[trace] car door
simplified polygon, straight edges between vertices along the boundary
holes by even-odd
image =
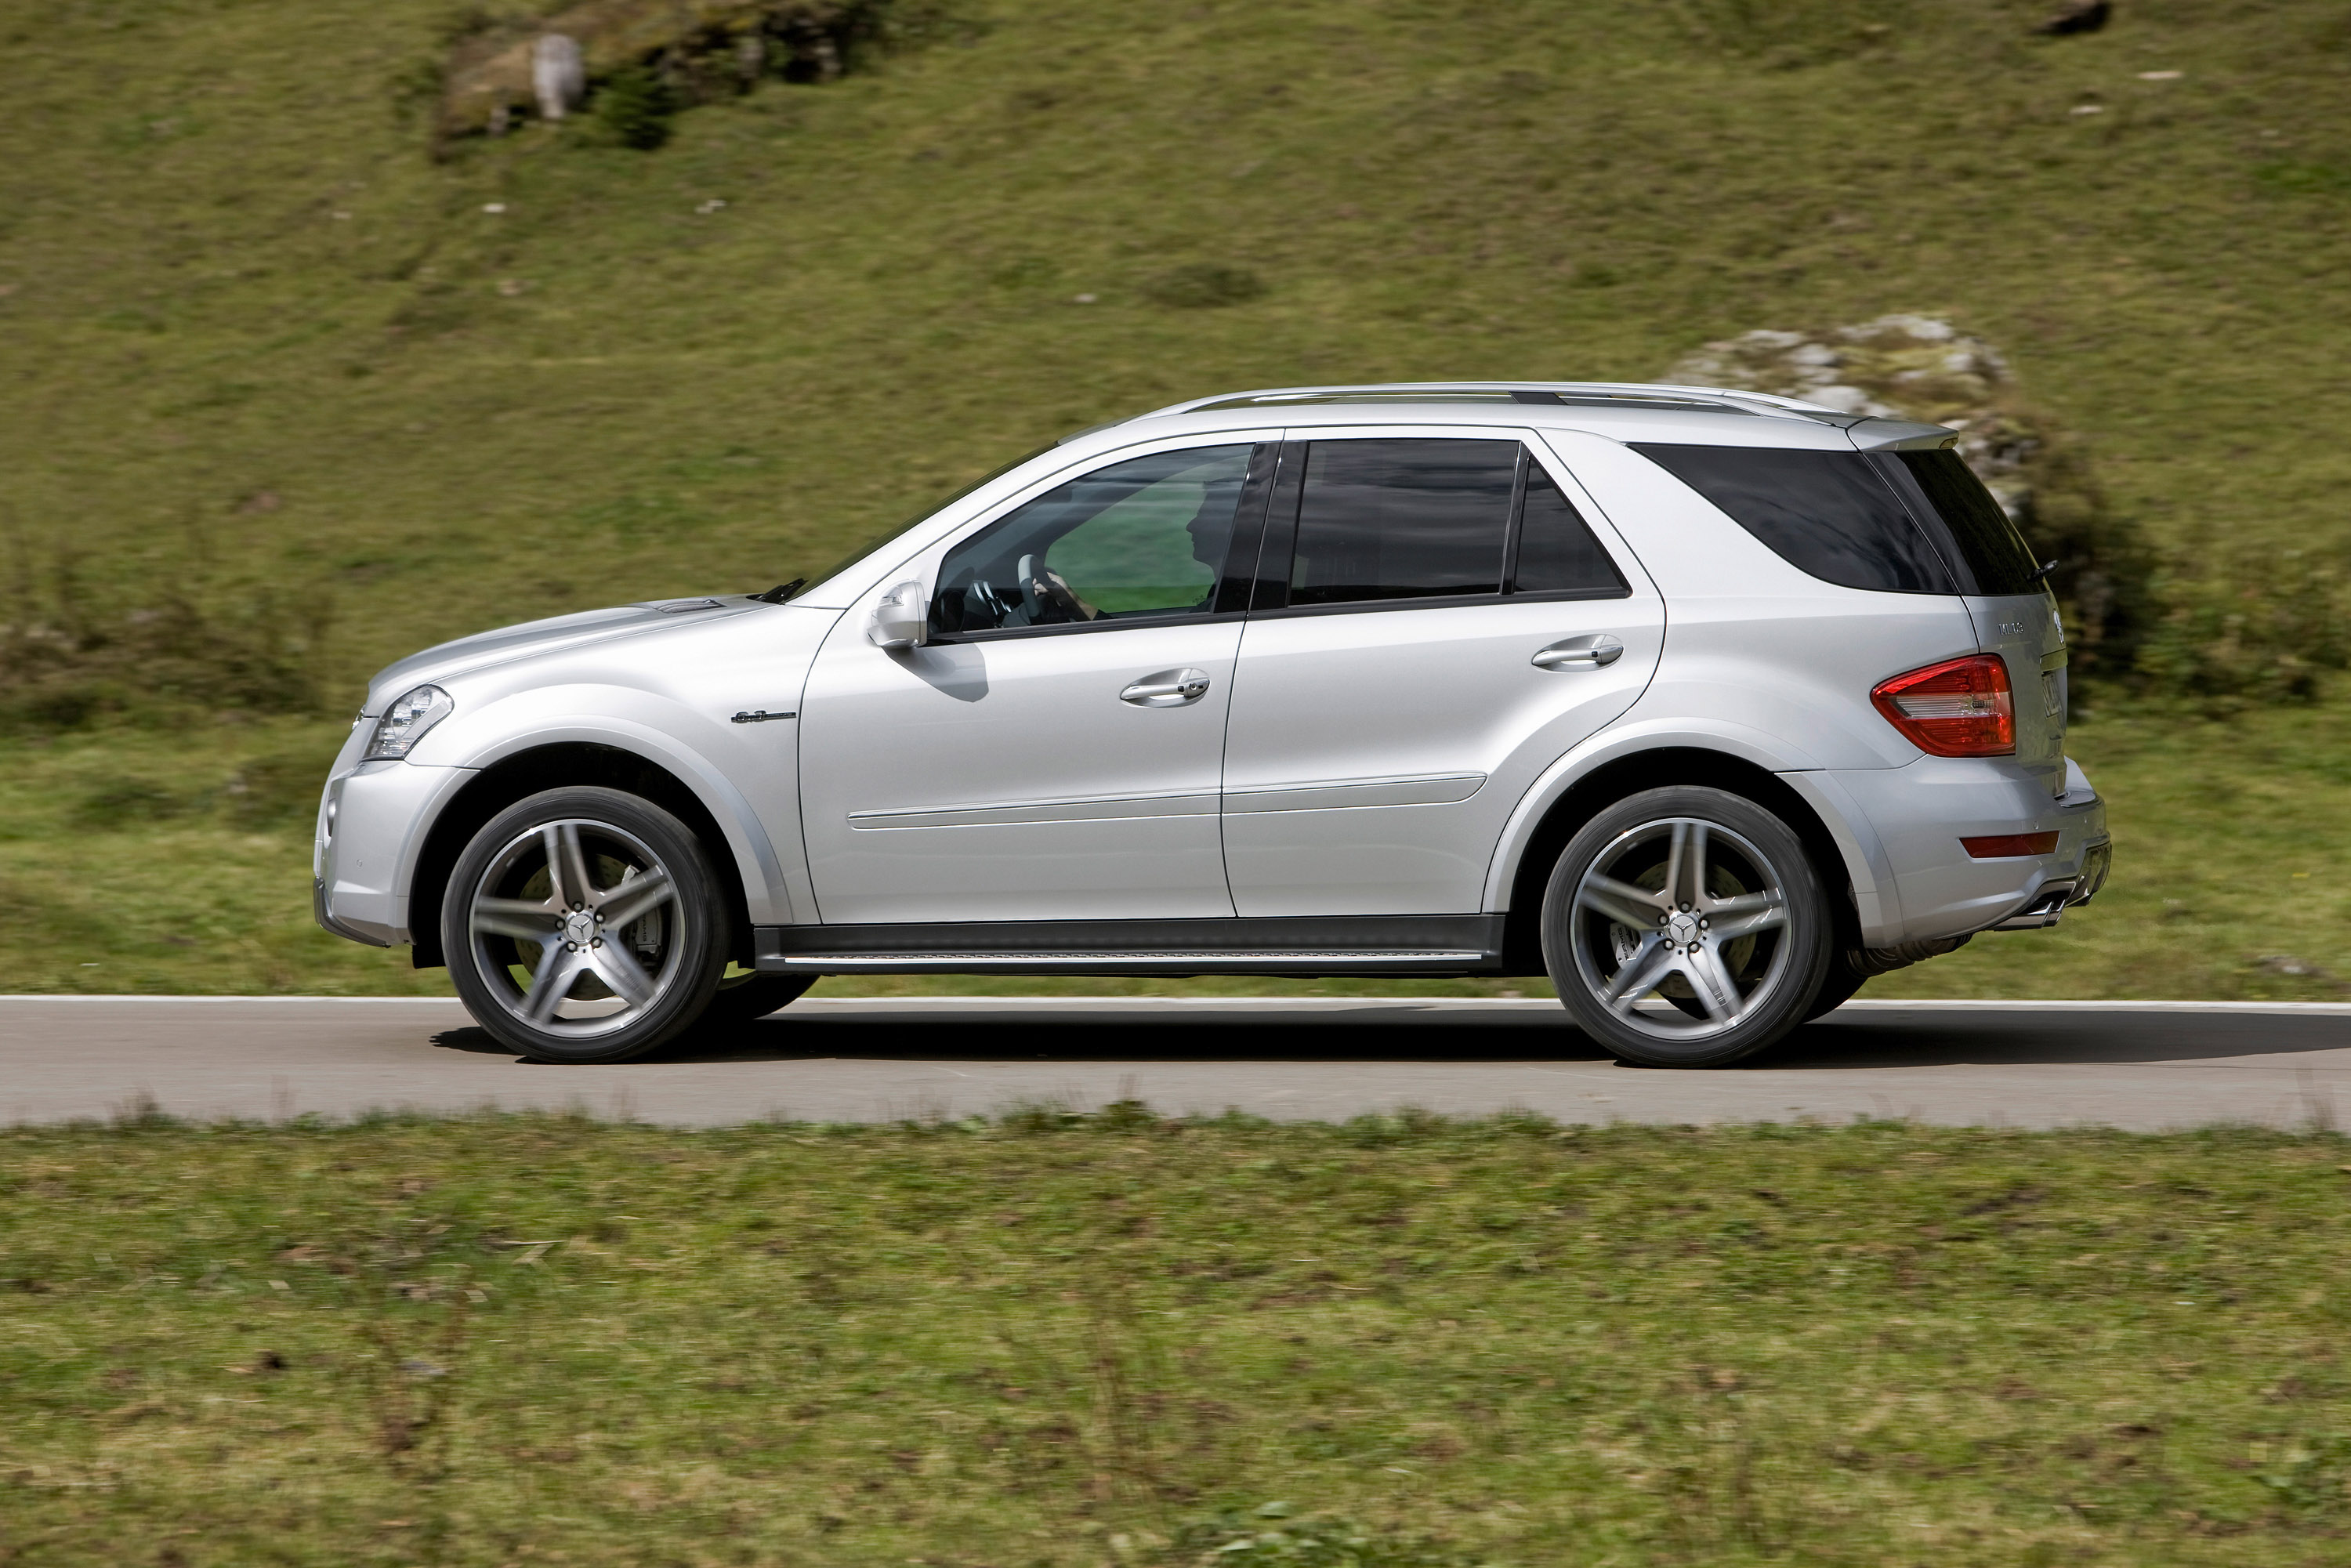
[[[1477,913],[1489,861],[1510,811],[1546,767],[1629,707],[1654,672],[1664,632],[1663,602],[1624,546],[1587,521],[1570,478],[1552,469],[1522,432],[1334,428],[1284,445],[1234,683],[1222,800],[1227,873],[1241,916]]]
[[[817,655],[799,712],[803,825],[820,916],[825,924],[1230,917],[1218,829],[1217,795],[1226,718],[1247,591],[1246,574],[1222,579],[1253,460],[1259,513],[1277,446],[1244,440],[1130,451],[1083,474],[1055,480],[933,551],[905,574],[930,585],[928,643],[888,651],[868,640],[866,604],[843,616]]]

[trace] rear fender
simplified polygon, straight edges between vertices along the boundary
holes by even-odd
[[[1771,802],[1782,810],[1799,810],[1814,820],[1790,823],[1813,847],[1824,873],[1840,864],[1850,881],[1859,939],[1866,946],[1893,940],[1901,918],[1890,865],[1866,819],[1841,789],[1820,787],[1803,758],[1771,735],[1726,721],[1679,722],[1658,720],[1612,728],[1567,753],[1542,774],[1522,798],[1505,827],[1487,873],[1481,907],[1488,912],[1509,912],[1525,888],[1523,874],[1547,869],[1528,864],[1531,851],[1551,852],[1563,837],[1552,811],[1583,783],[1614,768],[1642,774],[1644,762],[1652,764],[1657,780],[1704,781],[1708,774],[1730,773],[1768,795],[1784,788],[1796,797]]]

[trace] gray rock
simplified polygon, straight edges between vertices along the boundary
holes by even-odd
[[[538,37],[534,46],[532,69],[534,93],[542,119],[559,121],[583,100],[586,88],[583,55],[578,41],[560,33],[548,33]]]

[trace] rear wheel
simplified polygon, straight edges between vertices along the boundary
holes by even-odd
[[[1855,995],[1869,977],[1853,968],[1849,959],[1840,953],[1833,956],[1821,987],[1804,1015],[1803,1021],[1808,1022],[1824,1016],[1839,1008]]]
[[[1586,1033],[1623,1060],[1652,1066],[1716,1066],[1737,1061],[1775,1042],[1802,1020],[1827,977],[1834,928],[1827,899],[1799,839],[1776,815],[1743,797],[1710,788],[1682,786],[1645,791],[1604,810],[1574,836],[1561,857],[1546,894],[1541,929],[1547,967],[1563,1004]]]
[[[691,1026],[706,1008],[726,967],[731,927],[706,852],[695,834],[673,815],[645,800],[599,786],[549,790],[512,805],[477,832],[453,871],[443,909],[444,946],[454,984],[471,1014],[493,1037],[535,1060],[561,1062],[615,1061],[650,1051]]]

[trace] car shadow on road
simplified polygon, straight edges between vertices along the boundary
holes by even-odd
[[[786,1012],[726,1031],[697,1032],[643,1061],[645,1066],[830,1059],[909,1061],[1163,1061],[1573,1062],[1611,1066],[1611,1058],[1557,1013],[1531,1009],[1468,1013],[1403,1004],[1311,1013],[1171,1010],[1158,1014],[1061,1007],[1011,1019],[1000,1009],[876,1009],[863,1016],[836,1006],[820,1013]],[[2026,1064],[2128,1065],[2351,1050],[2351,1019],[2335,1015],[2161,1012],[1872,1010],[1837,1013],[1799,1030],[1775,1049],[1729,1071],[1787,1071]],[[433,1036],[443,1049],[512,1057],[515,1053],[475,1027]]]

